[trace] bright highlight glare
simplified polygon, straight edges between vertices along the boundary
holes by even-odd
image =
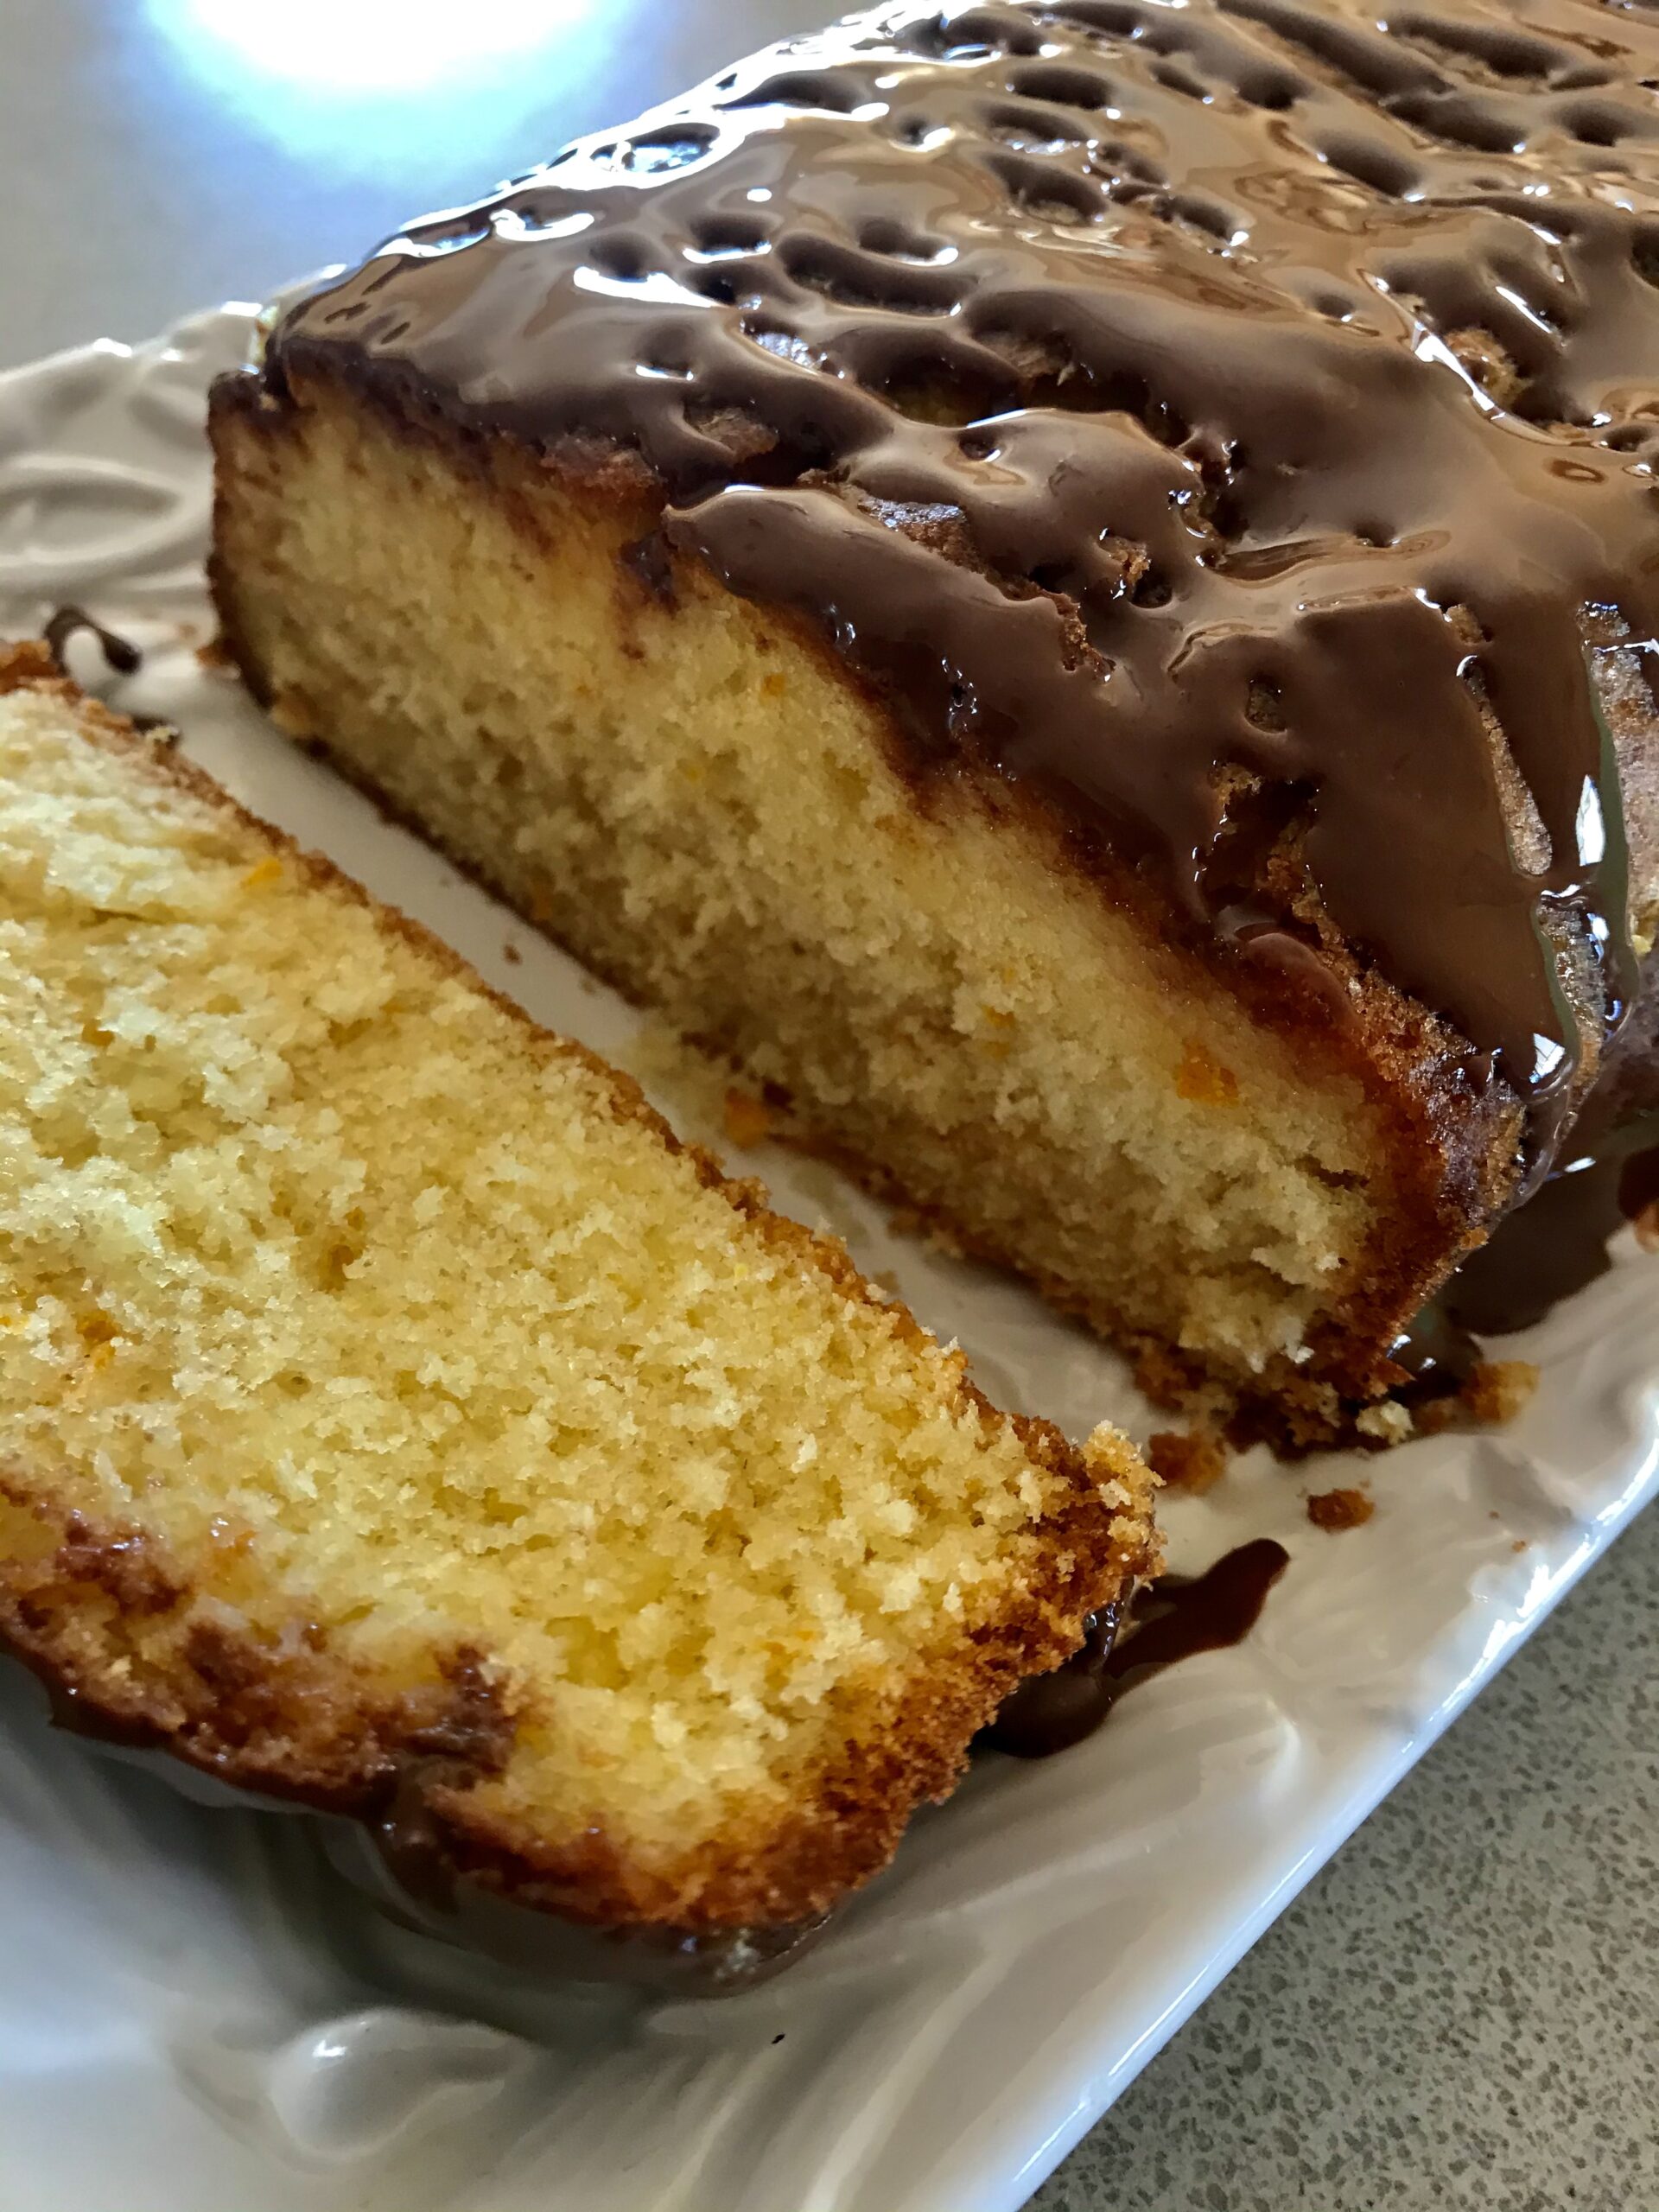
[[[524,52],[592,11],[592,0],[487,0],[487,4],[470,7],[462,0],[150,0],[157,24],[181,45],[214,41],[248,71],[322,92],[401,94],[429,90]]]
[[[1592,779],[1586,777],[1577,812],[1576,831],[1580,861],[1583,866],[1592,867],[1601,862],[1606,852],[1606,832],[1599,794]]]

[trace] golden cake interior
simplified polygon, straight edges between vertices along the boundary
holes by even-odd
[[[9,1634],[100,1707],[151,1721],[190,1755],[306,1791],[333,1773],[347,1796],[403,1727],[412,1742],[463,1675],[483,1692],[510,1748],[448,1794],[457,1827],[511,1847],[569,1909],[698,1924],[815,1910],[887,1853],[913,1796],[949,1784],[969,1734],[1018,1674],[1058,1660],[1143,1543],[1137,1463],[1104,1434],[1085,1461],[1042,1427],[1004,1421],[963,1387],[961,1361],[868,1294],[837,1251],[774,1219],[671,1140],[621,1079],[527,1024],[423,938],[44,683],[0,697],[0,1596]],[[242,1732],[226,1749],[227,1690]]]
[[[582,486],[499,442],[446,442],[317,378],[280,403],[229,391],[216,412],[221,488],[215,578],[229,639],[284,728],[326,750],[605,976],[797,1100],[817,1132],[1109,1331],[1176,1344],[1235,1378],[1296,1364],[1311,1322],[1363,1287],[1387,1300],[1395,1258],[1409,1298],[1413,1243],[1439,1202],[1433,1136],[1396,1142],[1403,1103],[1298,1037],[1274,1033],[1053,851],[1033,818],[957,785],[920,799],[894,765],[880,709],[790,621],[728,594],[690,561],[676,564],[671,601],[631,568],[625,550],[653,520],[648,503],[614,483]]]

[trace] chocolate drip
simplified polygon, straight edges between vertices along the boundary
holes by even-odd
[[[373,1827],[297,1798],[269,1796],[226,1782],[180,1760],[162,1726],[142,1715],[124,1715],[77,1692],[48,1667],[23,1653],[12,1653],[10,1663],[28,1666],[42,1687],[53,1725],[176,1789],[194,1804],[305,1819],[333,1867],[397,1923],[500,1960],[514,1971],[585,1984],[616,1983],[690,1997],[734,1993],[774,1974],[817,1942],[833,1916],[781,1927],[705,1931],[650,1926],[610,1927],[569,1922],[539,1906],[521,1904],[456,1873],[437,1825],[416,1788],[400,1786]]]
[[[43,627],[43,641],[57,666],[67,672],[66,650],[70,639],[82,632],[90,632],[96,639],[111,669],[119,675],[130,675],[137,672],[143,664],[142,652],[130,641],[99,624],[82,608],[73,604],[57,608]]]
[[[1481,1361],[1479,1338],[1508,1335],[1537,1324],[1562,1300],[1609,1270],[1609,1243],[1619,1229],[1659,1206],[1659,957],[1649,957],[1632,1011],[1573,1127],[1571,1141],[1547,1181],[1522,1205],[1504,1217],[1486,1243],[1466,1258],[1440,1292],[1395,1344],[1390,1357],[1414,1378],[1406,1395],[1440,1396],[1461,1387]]]
[[[1389,1356],[1409,1379],[1395,1395],[1408,1403],[1456,1395],[1472,1379],[1484,1357],[1481,1340],[1516,1333],[1544,1320],[1560,1303],[1611,1269],[1610,1243],[1621,1228],[1659,1208],[1659,1146],[1643,1142],[1656,1123],[1577,1156],[1558,1170],[1521,1206],[1504,1217],[1485,1244],[1467,1257],[1439,1294],[1395,1340]]]
[[[1109,1671],[1125,1607],[1120,1600],[1086,1618],[1083,1644],[1071,1660],[1046,1674],[1028,1677],[1010,1694],[980,1740],[992,1747],[1024,1758],[1045,1757],[1065,1749],[1091,1735],[1107,1716],[1119,1692]]]
[[[1381,24],[1354,0],[1313,10],[1280,0],[1061,0],[922,14],[898,5],[754,58],[625,132],[588,139],[477,206],[421,222],[278,325],[265,374],[276,393],[316,363],[557,454],[607,441],[636,454],[664,491],[664,540],[709,563],[735,592],[804,614],[889,701],[918,776],[1017,785],[1184,930],[1278,982],[1319,974],[1325,1019],[1340,1018],[1351,955],[1447,1018],[1465,1081],[1523,1101],[1535,1176],[1626,1002],[1630,980],[1619,793],[1602,705],[1659,651],[1654,459],[1659,442],[1659,25],[1580,0],[1529,0],[1522,26],[1454,0]],[[1281,793],[1294,880],[1243,899],[1226,858],[1235,823]]]
[[[1395,1393],[1408,1406],[1457,1395],[1471,1379],[1483,1357],[1478,1342],[1467,1328],[1447,1316],[1444,1293],[1421,1309],[1390,1344],[1389,1357],[1407,1379]]]
[[[68,605],[57,608],[43,627],[42,640],[60,671],[69,673],[66,655],[68,640],[81,632],[88,632],[96,639],[110,669],[117,675],[128,676],[137,672],[143,664],[143,652],[128,639],[98,622],[79,606]],[[140,734],[156,735],[165,744],[177,743],[179,733],[168,717],[129,711],[127,718]]]
[[[1273,1539],[1258,1539],[1235,1548],[1197,1579],[1167,1575],[1135,1593],[1125,1624],[1119,1604],[1090,1618],[1083,1647],[1064,1667],[1019,1685],[981,1740],[1019,1758],[1040,1758],[1065,1750],[1094,1732],[1124,1693],[1185,1657],[1237,1644],[1253,1629],[1271,1588],[1288,1562],[1288,1553]]]
[[[1447,1326],[1472,1337],[1504,1335],[1533,1326],[1568,1296],[1609,1270],[1609,1241],[1620,1228],[1659,1205],[1659,1147],[1632,1133],[1628,1140],[1578,1157],[1555,1175],[1522,1207],[1504,1219],[1486,1245],[1466,1260],[1438,1300]]]

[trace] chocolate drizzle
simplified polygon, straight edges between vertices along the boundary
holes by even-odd
[[[78,605],[66,605],[57,609],[43,626],[42,639],[57,667],[67,673],[66,653],[69,640],[81,632],[90,632],[96,639],[110,668],[119,675],[135,674],[143,664],[142,652],[131,642],[101,625]]]
[[[1580,0],[1529,0],[1519,23],[1455,0],[1380,23],[1353,0],[1316,11],[1281,0],[1058,0],[1056,4],[887,9],[756,57],[623,133],[587,139],[486,201],[417,224],[276,327],[265,373],[275,392],[316,361],[553,453],[606,442],[637,454],[664,490],[664,540],[709,563],[735,592],[803,613],[887,696],[925,772],[1021,785],[1187,929],[1258,965],[1292,947],[1339,1010],[1351,954],[1448,1019],[1465,1082],[1522,1100],[1536,1176],[1630,988],[1619,791],[1596,693],[1644,674],[1659,631],[1659,26]],[[1238,887],[1224,859],[1236,819],[1284,792],[1294,880]]]
[[[1288,1562],[1288,1554],[1276,1541],[1254,1540],[1226,1554],[1200,1577],[1165,1576],[1135,1592],[1127,1612],[1117,1604],[1090,1618],[1082,1649],[1064,1667],[1019,1685],[981,1739],[992,1747],[1023,1758],[1040,1758],[1063,1751],[1093,1733],[1124,1693],[1181,1659],[1239,1643],[1255,1625],[1271,1588]]]
[[[1448,1325],[1471,1337],[1501,1337],[1534,1325],[1566,1298],[1609,1270],[1609,1242],[1618,1230],[1659,1204],[1659,1151],[1649,1132],[1645,1149],[1633,1134],[1630,1144],[1579,1157],[1552,1178],[1526,1205],[1503,1221],[1488,1244],[1465,1262],[1438,1300]]]
[[[98,622],[86,611],[75,604],[59,607],[43,626],[42,640],[53,661],[63,674],[71,674],[66,655],[69,639],[84,632],[94,637],[110,670],[118,676],[133,676],[143,664],[143,652],[130,640]],[[164,743],[177,742],[178,731],[168,717],[129,711],[126,718],[140,734],[159,734]]]
[[[1541,1321],[1556,1305],[1609,1270],[1611,1238],[1628,1222],[1639,1222],[1659,1205],[1659,957],[1643,963],[1641,990],[1550,1175],[1529,1199],[1503,1218],[1487,1242],[1471,1253],[1391,1349],[1390,1357],[1411,1376],[1405,1396],[1442,1396],[1461,1387],[1482,1362],[1479,1339],[1512,1334]]]
[[[1529,1199],[1503,1219],[1488,1242],[1470,1255],[1390,1347],[1389,1358],[1409,1379],[1395,1394],[1407,1402],[1454,1395],[1471,1381],[1483,1363],[1482,1340],[1516,1333],[1541,1322],[1558,1305],[1610,1270],[1611,1238],[1624,1225],[1659,1212],[1659,1122],[1649,1122],[1560,1166]]]

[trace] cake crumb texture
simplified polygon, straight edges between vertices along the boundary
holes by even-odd
[[[963,1248],[1014,1266],[1131,1353],[1155,1347],[1182,1413],[1292,1448],[1403,1433],[1355,1416],[1399,1386],[1391,1348],[1440,1286],[1533,1185],[1611,1068],[1659,910],[1659,724],[1642,645],[1659,624],[1659,575],[1649,560],[1659,310],[1651,210],[1659,46],[1640,9],[1542,0],[1518,27],[1470,0],[1383,20],[1353,0],[994,0],[944,14],[884,5],[749,57],[664,107],[583,139],[476,202],[418,219],[272,319],[263,361],[217,384],[214,588],[230,652],[280,726],[331,756],[608,979],[734,1062],[736,1078]]]
[[[996,1415],[900,1306],[870,1301],[842,1251],[779,1219],[668,1135],[626,1079],[531,1026],[436,946],[48,677],[26,651],[0,672],[0,1628],[47,1674],[207,1766],[361,1812],[420,1758],[453,1851],[481,1878],[582,1917],[715,1925],[805,1917],[882,1862],[916,1797],[949,1788],[970,1735],[1014,1680],[1073,1649],[1084,1615],[1147,1557],[1145,1471],[1109,1431],[1079,1454],[1049,1428]]]
[[[1229,1454],[1223,1440],[1211,1430],[1198,1428],[1189,1431],[1157,1432],[1151,1436],[1147,1446],[1147,1461],[1164,1484],[1201,1496],[1214,1487],[1226,1471]]]
[[[339,389],[296,383],[289,404],[261,411],[220,405],[220,607],[280,726],[325,752],[594,969],[725,1058],[748,1096],[787,1096],[801,1134],[971,1251],[1015,1264],[1110,1336],[1170,1344],[1234,1389],[1262,1385],[1356,1300],[1399,1300],[1447,1170],[1432,1153],[1426,1185],[1400,1130],[1403,1105],[1321,1052],[1266,1029],[1071,868],[1023,815],[991,813],[965,789],[921,807],[892,759],[880,710],[787,622],[727,594],[696,566],[677,567],[671,603],[640,586],[623,556],[648,518],[609,486],[583,488],[501,448],[466,463]],[[1326,1387],[1315,1410],[1316,1434],[1328,1433],[1340,1400]]]

